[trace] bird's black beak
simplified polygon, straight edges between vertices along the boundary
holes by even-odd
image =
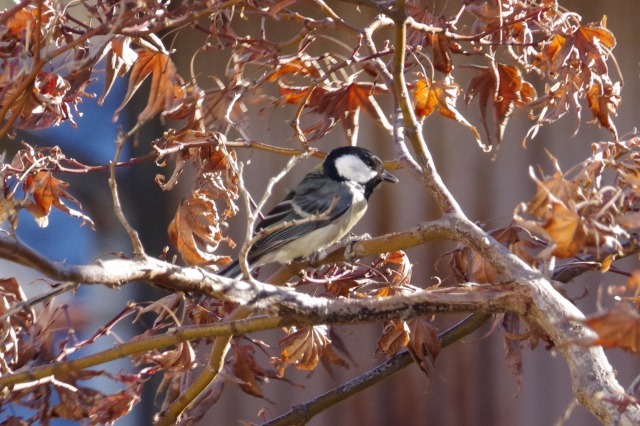
[[[380,174],[380,175],[383,180],[389,182],[394,183],[398,183],[399,181],[397,177],[385,170]]]

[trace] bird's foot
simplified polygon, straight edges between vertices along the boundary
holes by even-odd
[[[352,261],[357,257],[353,251],[353,245],[361,241],[370,239],[372,238],[370,234],[366,233],[359,235],[354,234],[350,233],[345,242],[345,259],[348,261]]]

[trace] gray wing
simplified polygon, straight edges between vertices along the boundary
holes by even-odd
[[[298,186],[288,194],[286,198],[267,214],[263,220],[256,226],[256,232],[268,228],[284,221],[291,221],[303,219],[305,215],[318,214],[326,214],[322,219],[312,221],[282,229],[264,237],[255,243],[250,250],[248,256],[249,263],[253,263],[263,255],[293,240],[305,235],[330,223],[346,212],[352,203],[352,191],[346,184],[332,180],[322,179],[320,174],[314,171],[306,176]],[[302,185],[303,190],[299,189]]]

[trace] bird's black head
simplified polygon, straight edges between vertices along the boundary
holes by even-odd
[[[323,168],[324,174],[332,179],[340,181],[352,181],[361,185],[365,188],[365,197],[368,198],[372,192],[382,181],[386,181],[395,183],[399,180],[393,175],[385,170],[382,161],[370,151],[360,147],[346,146],[332,150],[327,156],[324,162]]]

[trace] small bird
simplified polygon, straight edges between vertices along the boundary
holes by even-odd
[[[382,161],[367,149],[351,146],[346,146],[331,150],[324,161],[305,176],[299,184],[289,191],[288,195],[257,224],[254,234],[266,230],[263,237],[257,240],[250,248],[247,255],[249,269],[265,264],[274,262],[284,264],[296,259],[303,259],[339,241],[361,219],[367,208],[368,199],[376,187],[384,181],[397,183],[399,179],[384,169]],[[238,260],[235,260],[218,272],[219,275],[236,278],[242,275]],[[267,230],[277,228],[271,233]],[[283,223],[292,223],[284,227]]]

